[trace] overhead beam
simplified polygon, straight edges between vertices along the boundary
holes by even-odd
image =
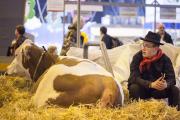
[[[127,3],[123,3],[109,2],[99,2],[89,1],[87,2],[81,2],[81,5],[98,5],[109,6],[110,4],[110,6],[125,7],[145,7],[143,6],[148,7],[152,7],[156,6],[153,4],[137,4]],[[155,7],[160,7],[175,8],[180,8],[180,5],[155,5],[157,6]],[[77,2],[75,1],[65,1],[65,4],[77,4]]]

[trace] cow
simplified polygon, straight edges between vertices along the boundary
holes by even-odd
[[[56,105],[64,107],[68,107],[71,105],[88,104],[92,104],[96,105],[100,107],[111,107],[120,105],[121,106],[123,105],[124,97],[123,91],[121,86],[113,76],[102,67],[94,62],[86,59],[81,59],[76,57],[64,56],[59,56],[56,60],[51,57],[47,52],[45,52],[40,48],[35,45],[30,41],[26,40],[15,52],[15,57],[11,64],[8,66],[7,71],[8,74],[14,74],[23,76],[23,75],[35,82],[35,91],[32,99],[33,99],[34,104],[40,107],[45,105],[50,104]]]
[[[112,49],[108,50],[107,51],[109,58],[110,62],[112,66],[115,77],[120,83],[124,83],[127,82],[128,79],[130,74],[130,64],[134,55],[141,49],[141,45],[142,41],[138,41],[137,43],[131,43],[120,46]],[[164,53],[171,59],[174,69],[176,77],[176,85],[180,90],[180,48],[168,43],[166,43],[162,46],[160,46]],[[89,52],[88,58],[93,61],[97,63],[105,68],[104,59],[103,59],[101,51],[98,49],[92,49],[89,51],[93,51],[94,52]],[[83,57],[83,50],[84,49],[80,48],[71,47],[69,51],[67,53],[68,56],[73,56],[81,58]]]

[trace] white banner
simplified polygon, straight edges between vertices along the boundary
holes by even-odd
[[[59,12],[63,12],[64,10],[64,0],[47,0],[47,11]]]
[[[102,12],[103,10],[103,6],[99,5],[81,5],[81,12],[84,11],[97,11]],[[68,11],[76,11],[77,9],[77,5],[75,4],[66,4],[65,6],[65,10]]]
[[[180,5],[180,0],[156,0],[160,5]],[[155,0],[146,0],[146,4],[152,4]]]
[[[179,23],[180,17],[180,8],[174,8],[170,7],[172,8],[165,7],[167,8],[163,7],[157,7],[156,12],[156,21],[159,22],[170,22]],[[145,20],[147,22],[153,22],[154,20],[154,15],[155,17],[154,11],[155,11],[154,7],[146,7],[145,10],[146,8],[145,13],[146,11],[145,15],[146,13]],[[180,5],[180,0],[157,0],[157,2],[161,5]],[[146,0],[146,4],[152,4],[154,0]]]

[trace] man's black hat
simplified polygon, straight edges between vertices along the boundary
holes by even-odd
[[[164,45],[164,44],[160,42],[161,38],[159,34],[149,31],[145,37],[145,38],[140,37],[141,40],[150,42],[160,45]]]

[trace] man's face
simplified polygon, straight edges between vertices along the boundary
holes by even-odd
[[[164,33],[164,27],[165,26],[161,25],[158,27],[158,31],[160,35],[163,35]]]
[[[15,30],[15,35],[17,38],[19,34],[16,28]]]
[[[144,41],[142,44],[142,48],[140,49],[142,49],[142,53],[143,57],[150,58],[154,56],[155,55],[156,55],[158,48],[158,46],[151,42]]]

